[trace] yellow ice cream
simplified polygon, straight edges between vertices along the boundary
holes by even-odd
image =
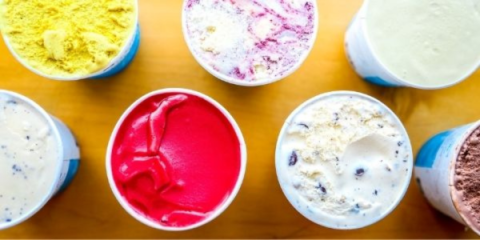
[[[136,16],[136,6],[134,0],[0,0],[0,29],[11,45],[13,49],[24,62],[39,71],[47,75],[62,77],[72,77],[85,76],[105,68],[108,64],[120,51],[132,34],[134,28]]]

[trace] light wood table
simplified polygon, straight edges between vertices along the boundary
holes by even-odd
[[[72,129],[81,146],[81,165],[78,173],[71,185],[65,192],[51,200],[38,214],[19,226],[0,232],[0,238],[281,238],[462,238],[477,237],[472,231],[465,231],[463,226],[433,210],[422,196],[413,181],[405,198],[394,212],[379,223],[361,230],[349,231],[335,231],[318,226],[307,220],[294,210],[284,196],[277,181],[274,164],[274,150],[278,134],[285,119],[299,104],[320,93],[337,90],[352,90],[369,94],[381,100],[393,109],[404,122],[411,138],[415,154],[423,142],[437,132],[480,119],[480,71],[461,84],[445,90],[429,91],[410,89],[386,89],[369,84],[357,77],[350,67],[345,57],[343,45],[344,33],[350,21],[360,6],[362,0],[318,0],[320,15],[320,31],[313,51],[303,66],[292,76],[280,82],[263,87],[247,88],[230,85],[216,79],[203,70],[192,57],[184,42],[181,27],[181,0],[140,0],[140,21],[142,32],[142,41],[138,55],[130,67],[121,74],[110,79],[69,82],[52,81],[36,76],[20,65],[7,50],[3,43],[0,44],[0,88],[16,91],[35,100],[48,111],[61,119]],[[248,147],[248,163],[246,177],[239,194],[231,206],[219,217],[208,225],[188,232],[172,233],[159,231],[145,226],[135,220],[123,210],[114,197],[107,182],[105,166],[106,147],[113,128],[123,111],[139,97],[151,91],[168,87],[179,87],[193,89],[209,95],[225,106],[237,120],[244,134]]]

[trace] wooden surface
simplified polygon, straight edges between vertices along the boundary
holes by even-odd
[[[421,195],[413,181],[405,198],[394,212],[379,223],[361,230],[349,231],[335,231],[315,225],[296,212],[283,195],[277,181],[274,165],[274,150],[278,134],[284,121],[293,109],[306,100],[321,93],[337,90],[352,90],[369,94],[380,99],[393,109],[404,122],[411,138],[415,153],[424,141],[437,132],[480,119],[480,71],[459,85],[445,90],[429,91],[410,89],[387,89],[364,83],[350,68],[344,55],[343,40],[345,29],[361,4],[362,0],[318,0],[320,15],[320,26],[319,35],[313,51],[303,66],[289,78],[266,87],[247,88],[230,85],[213,78],[196,63],[184,43],[181,28],[181,0],[139,0],[142,41],[138,55],[129,68],[121,74],[110,79],[69,82],[61,82],[44,79],[33,74],[19,64],[7,50],[3,43],[0,44],[0,88],[16,91],[35,100],[48,111],[61,119],[72,129],[81,146],[81,166],[72,184],[65,192],[51,200],[41,211],[25,223],[0,233],[0,238],[462,238],[477,237],[473,232],[464,230],[463,226],[433,210]],[[219,217],[208,225],[195,230],[179,233],[162,232],[145,226],[135,220],[122,209],[112,194],[107,181],[105,167],[105,154],[108,140],[115,124],[125,109],[139,97],[151,91],[169,87],[181,87],[196,90],[211,96],[225,106],[237,120],[244,134],[248,148],[248,163],[246,177],[239,194],[231,206]]]

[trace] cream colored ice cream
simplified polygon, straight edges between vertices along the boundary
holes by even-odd
[[[278,178],[285,194],[294,207],[306,217],[315,222],[327,227],[345,229],[364,227],[378,221],[391,211],[402,198],[411,176],[413,163],[410,142],[402,125],[387,108],[361,95],[346,93],[338,93],[332,96],[318,98],[291,116],[284,127],[277,146],[277,157],[276,162]]]
[[[374,52],[379,58],[383,65],[396,76],[406,82],[426,87],[433,87],[451,84],[464,78],[480,65],[480,1],[476,0],[368,0],[367,5],[366,23],[367,27],[367,34]]]
[[[136,19],[136,0],[92,0],[88,1],[68,0],[0,0],[0,30],[13,51],[21,60],[25,64],[45,75],[68,78],[85,76],[99,71],[107,67],[111,60],[119,54],[133,33]]]
[[[44,202],[53,189],[55,178],[58,174],[59,156],[59,144],[56,139],[48,122],[38,111],[27,103],[5,94],[0,94],[0,230],[2,226],[31,213],[35,209]]]

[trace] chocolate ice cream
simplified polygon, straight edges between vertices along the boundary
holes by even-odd
[[[461,148],[456,162],[454,180],[455,191],[452,192],[453,198],[459,200],[454,202],[458,211],[463,217],[466,222],[477,231],[480,229],[480,128],[478,128],[468,137]]]

